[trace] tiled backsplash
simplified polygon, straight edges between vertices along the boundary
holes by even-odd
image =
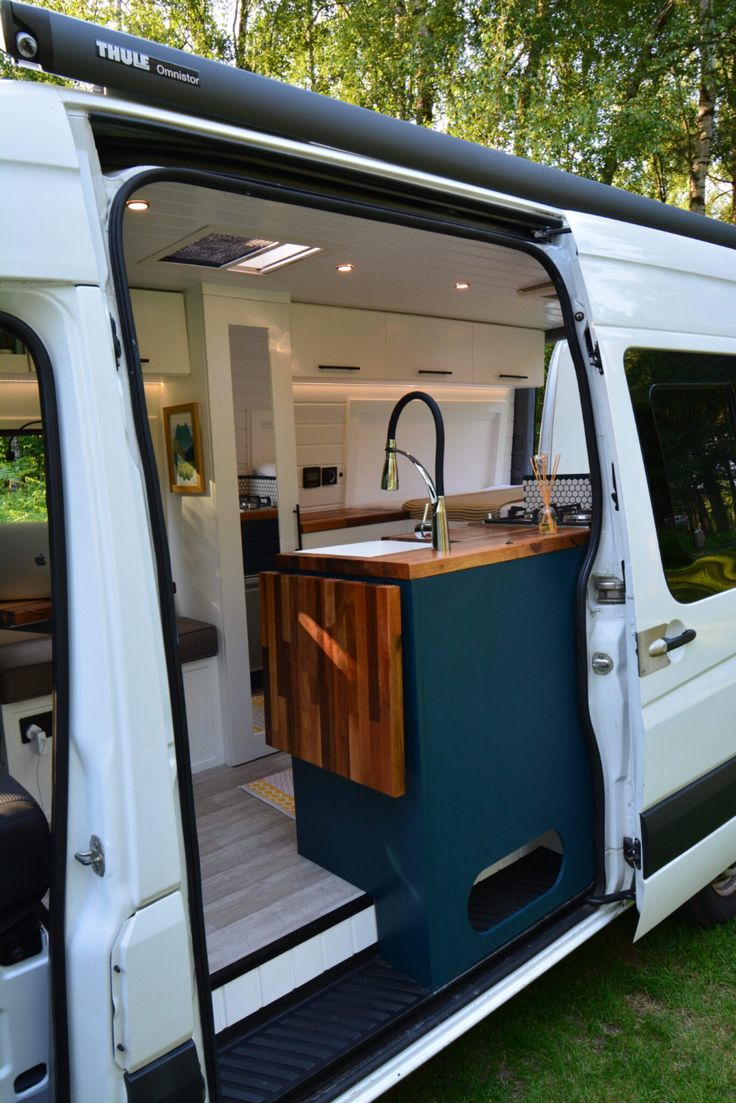
[[[270,497],[273,505],[277,505],[278,499],[277,477],[254,475],[238,475],[239,496],[266,496]]]

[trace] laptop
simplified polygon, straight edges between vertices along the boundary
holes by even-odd
[[[46,522],[25,522],[9,523],[0,523],[0,601],[49,598],[51,593],[49,561],[48,527]]]

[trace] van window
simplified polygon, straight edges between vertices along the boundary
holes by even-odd
[[[736,586],[736,357],[657,350],[627,350],[625,366],[650,491],[660,552],[668,587],[677,600],[688,604]]]

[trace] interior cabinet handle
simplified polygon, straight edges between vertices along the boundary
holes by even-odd
[[[453,370],[429,369],[418,369],[417,372],[418,375],[429,375],[448,376],[453,374]]]
[[[661,637],[653,641],[648,648],[648,652],[651,657],[657,657],[662,656],[690,642],[696,638],[696,631],[692,629],[685,629],[682,633],[673,637]]]

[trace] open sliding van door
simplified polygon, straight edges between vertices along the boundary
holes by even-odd
[[[634,788],[630,833],[623,846],[628,861],[635,866],[639,937],[732,865],[736,857],[736,436],[736,259],[730,250],[651,229],[575,214],[569,215],[588,296],[592,347],[600,356],[597,395],[602,464],[610,496],[603,519],[622,562],[626,587],[628,700]]]
[[[8,212],[0,239],[0,427],[3,433],[2,526],[48,528],[47,547],[6,540],[0,568],[4,586],[2,646],[14,651],[4,668],[22,668],[23,678],[2,693],[2,748],[5,791],[23,798],[19,777],[38,789],[38,804],[51,815],[50,901],[43,920],[50,948],[50,977],[38,967],[39,981],[16,992],[6,970],[0,969],[0,1018],[8,1018],[0,1097],[10,1072],[11,1093],[102,1103],[150,1099],[205,1100],[210,1008],[205,956],[194,927],[201,908],[182,839],[188,813],[182,775],[187,763],[176,759],[170,669],[177,673],[176,638],[161,629],[172,591],[160,585],[144,476],[124,369],[134,379],[139,366],[123,359],[116,337],[104,239],[105,194],[90,168],[95,159],[91,135],[55,86],[0,83],[0,188]],[[34,456],[45,454],[45,485],[21,446],[32,429],[39,438]],[[25,852],[16,845],[17,900],[28,896]],[[51,559],[51,583],[29,590],[28,572]],[[28,1023],[43,1040],[50,1020],[54,1045],[34,1046],[28,1058]]]

